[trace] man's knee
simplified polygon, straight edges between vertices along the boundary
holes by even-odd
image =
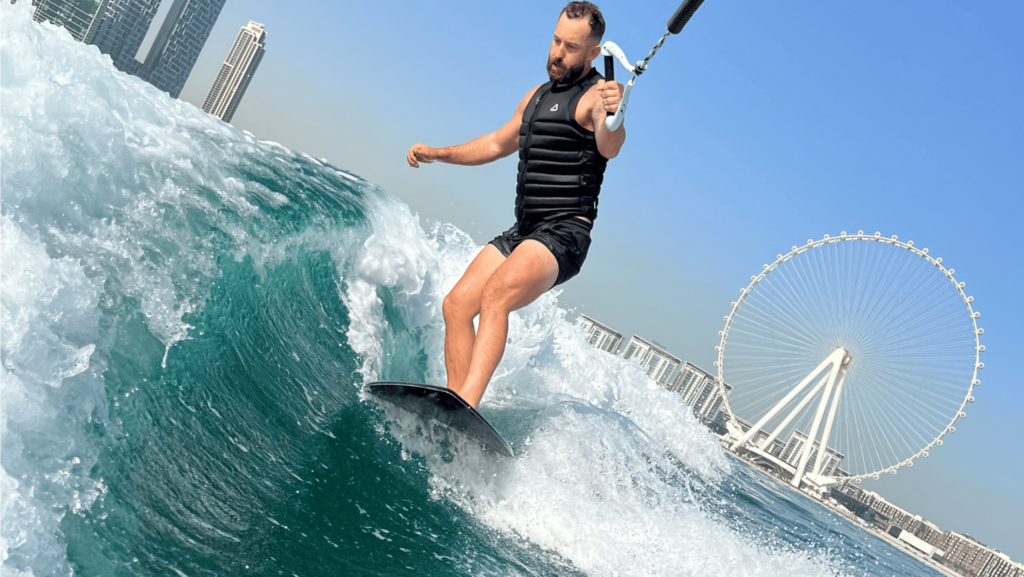
[[[444,299],[442,305],[442,312],[446,322],[466,320],[470,320],[478,314],[479,303],[456,287]]]
[[[508,287],[499,282],[492,282],[490,281],[486,283],[481,292],[480,305],[480,310],[481,314],[489,313],[491,312],[508,314],[512,309],[510,299],[510,291]]]

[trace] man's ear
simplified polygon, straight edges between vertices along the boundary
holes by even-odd
[[[598,58],[600,54],[601,48],[599,44],[597,44],[588,49],[589,58],[588,56],[588,61],[592,61]]]

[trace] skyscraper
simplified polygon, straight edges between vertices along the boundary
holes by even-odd
[[[264,54],[266,34],[262,24],[250,20],[247,26],[242,27],[203,104],[203,110],[219,117],[226,122],[230,122]]]
[[[92,39],[87,37],[83,40],[96,45],[102,53],[109,55],[118,69],[129,74],[136,74],[140,63],[135,59],[160,4],[160,0],[104,0],[105,6],[101,7]]]
[[[96,25],[102,20],[101,14],[109,0],[37,0],[33,3],[36,7],[33,17],[36,22],[48,21],[53,24],[66,28],[77,41],[87,42],[91,33],[95,33]]]
[[[174,97],[178,97],[224,5],[225,0],[175,0],[143,64],[139,67],[137,75]]]

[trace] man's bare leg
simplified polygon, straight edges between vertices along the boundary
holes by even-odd
[[[448,387],[456,391],[460,390],[468,372],[476,335],[473,320],[480,313],[481,293],[486,283],[491,276],[506,259],[493,245],[487,244],[474,259],[458,282],[445,298],[442,307],[446,327],[444,352],[448,383]]]
[[[558,276],[558,263],[547,247],[535,240],[526,240],[515,249],[509,257],[495,269],[484,285],[480,295],[479,308],[480,320],[479,331],[473,344],[469,369],[461,386],[457,388],[448,385],[473,407],[477,407],[505,350],[510,312],[528,305],[553,286]]]

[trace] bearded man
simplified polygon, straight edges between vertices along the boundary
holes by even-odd
[[[597,215],[598,197],[607,161],[618,154],[625,139],[625,128],[609,131],[603,122],[608,114],[615,112],[622,98],[623,85],[606,81],[590,64],[598,55],[606,23],[594,3],[571,1],[560,14],[550,48],[547,69],[550,81],[527,92],[510,121],[496,131],[461,145],[439,148],[418,144],[409,149],[407,160],[411,167],[436,161],[461,165],[481,165],[519,152],[514,226],[485,245],[444,300],[445,353],[448,387],[476,409],[505,350],[510,312],[525,307],[547,291],[578,274],[590,247],[590,233]],[[479,332],[474,329],[474,318],[480,315]]]

